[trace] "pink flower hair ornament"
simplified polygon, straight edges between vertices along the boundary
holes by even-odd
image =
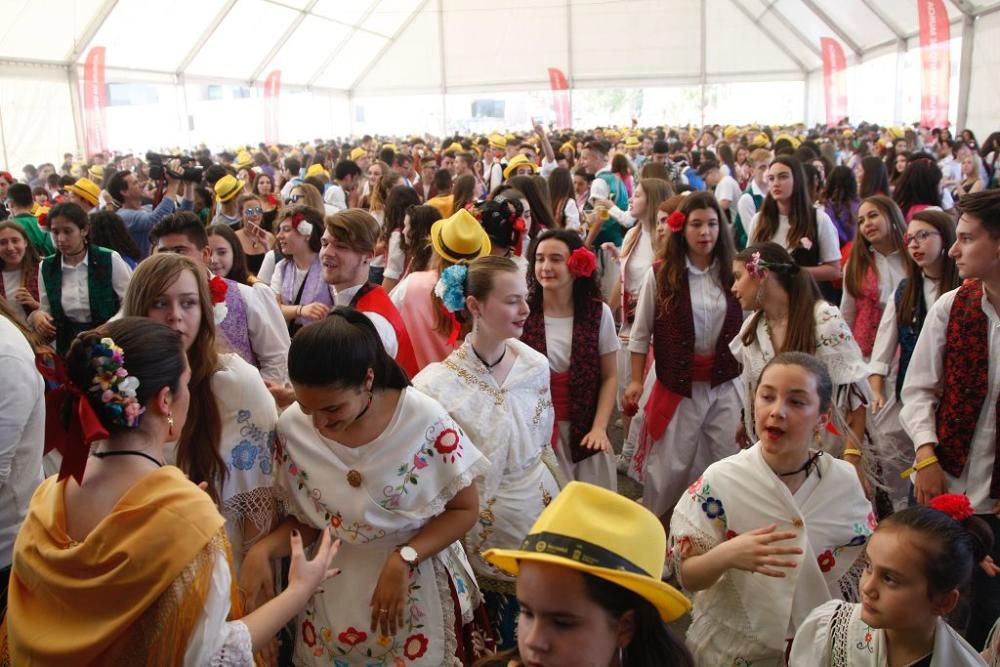
[[[752,278],[759,279],[763,278],[763,270],[769,268],[768,262],[762,260],[761,257],[760,252],[754,252],[751,257],[751,258],[745,265],[747,272]]]
[[[90,348],[91,363],[95,371],[91,386],[87,393],[98,396],[102,404],[102,409],[113,424],[130,428],[138,426],[140,417],[145,410],[138,402],[136,393],[140,383],[136,377],[130,376],[124,366],[125,361],[123,351],[110,337],[104,337]]]

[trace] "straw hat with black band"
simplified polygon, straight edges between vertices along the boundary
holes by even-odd
[[[99,186],[88,178],[79,178],[75,183],[66,186],[65,189],[90,203],[90,204],[97,207],[100,197],[100,190]]]
[[[218,201],[223,202],[227,202],[239,194],[245,186],[244,182],[231,175],[227,174],[218,180],[214,187],[214,192]]]
[[[491,251],[490,239],[479,222],[470,212],[463,208],[448,218],[435,222],[431,228],[430,240],[434,251],[443,258],[453,263],[457,263],[464,260],[470,261],[479,257],[489,255]]]
[[[691,609],[690,601],[677,590],[660,579],[665,560],[666,535],[658,518],[639,504],[618,494],[594,485],[574,481],[569,483],[541,514],[518,549],[489,549],[482,554],[486,561],[504,571],[516,576],[522,562],[532,561],[565,567],[607,580],[637,594],[652,604],[665,622],[673,621]]]

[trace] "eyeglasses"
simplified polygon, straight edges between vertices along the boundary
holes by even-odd
[[[262,207],[253,207],[251,208],[249,207],[244,209],[244,214],[248,216],[262,215],[263,211]]]
[[[288,205],[296,203],[305,195],[299,194],[294,194],[296,195],[291,195],[285,198],[285,204]]]
[[[904,244],[908,246],[914,242],[921,243],[933,235],[940,235],[940,232],[936,230],[922,230],[911,234],[906,234],[903,236]]]

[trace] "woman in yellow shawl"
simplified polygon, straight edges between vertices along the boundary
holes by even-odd
[[[182,429],[189,403],[187,384],[190,374],[178,333],[146,318],[124,318],[78,336],[66,356],[67,383],[49,395],[47,437],[68,439],[62,469],[38,488],[15,544],[7,618],[0,630],[0,663],[28,667],[34,665],[252,665],[253,652],[269,642],[280,627],[302,610],[320,583],[337,572],[328,568],[336,549],[327,531],[313,561],[304,558],[301,537],[292,535],[292,564],[289,590],[242,619],[232,582],[231,557],[222,519],[210,497],[187,479],[178,468],[163,465],[163,445]],[[69,428],[58,422],[68,414]]]

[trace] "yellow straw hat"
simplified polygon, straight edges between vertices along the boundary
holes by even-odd
[[[88,170],[87,176],[93,181],[99,183],[104,180],[105,172],[105,166],[96,164],[91,166]]]
[[[568,141],[560,145],[559,152],[562,153],[568,149],[575,154],[576,150],[572,142]]]
[[[625,140],[625,146],[627,149],[638,148],[641,146],[641,143],[637,137],[629,135]]]
[[[217,199],[221,202],[226,202],[239,194],[245,185],[243,181],[238,179],[231,175],[227,174],[218,180],[213,188]]]
[[[100,189],[98,185],[88,178],[84,177],[79,179],[74,183],[66,186],[66,190],[71,192],[84,199],[94,206],[98,204],[100,193]]]
[[[511,158],[503,172],[504,179],[508,179],[520,167],[530,167],[533,173],[537,173],[537,166],[532,162],[523,154],[519,154]]]
[[[503,136],[496,133],[494,133],[489,136],[488,140],[491,147],[500,149],[505,148],[507,143],[507,139]]]
[[[432,225],[430,237],[433,249],[441,257],[454,263],[464,260],[472,260],[489,254],[491,250],[491,244],[488,236],[479,221],[463,208],[450,217],[436,222]]]
[[[445,148],[444,148],[443,152],[452,152],[459,153],[464,151],[462,145],[457,142],[453,142]]]
[[[360,147],[356,147],[351,150],[350,155],[350,160],[355,161],[365,156],[367,152],[364,148]]]
[[[329,175],[328,172],[324,169],[323,165],[319,163],[314,163],[307,169],[306,174],[306,178],[317,176],[326,176],[328,179]]]
[[[518,549],[489,549],[482,555],[486,561],[504,571],[516,576],[521,561],[534,561],[566,567],[604,579],[636,593],[655,606],[664,622],[673,621],[691,609],[691,604],[684,595],[660,579],[665,559],[666,535],[658,518],[639,504],[618,494],[594,485],[574,481],[569,483],[540,515]]]
[[[244,150],[237,154],[233,165],[237,170],[250,168],[253,164],[253,159],[251,154],[248,151]]]

